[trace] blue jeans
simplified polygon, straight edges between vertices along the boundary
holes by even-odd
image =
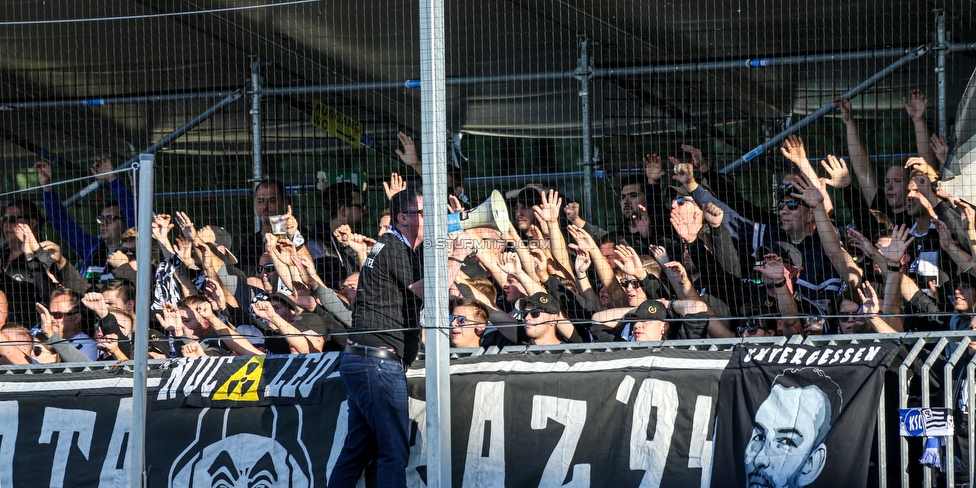
[[[377,466],[377,486],[401,488],[406,486],[405,472],[409,458],[409,437],[408,397],[405,370],[397,361],[343,354],[339,369],[348,400],[348,429],[343,448],[329,479],[328,488],[354,487],[370,460],[375,459]]]

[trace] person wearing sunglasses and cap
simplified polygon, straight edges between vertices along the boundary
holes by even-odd
[[[539,292],[519,300],[515,303],[516,318],[523,326],[519,335],[519,343],[528,343],[534,345],[549,345],[565,343],[579,343],[584,341],[573,325],[560,310],[559,302],[555,297],[543,292]]]
[[[101,157],[94,161],[91,172],[96,179],[107,184],[116,201],[103,206],[97,218],[99,236],[91,236],[74,221],[52,186],[46,186],[52,184],[52,169],[49,163],[42,161],[35,162],[39,184],[44,185],[43,190],[45,210],[55,230],[76,252],[82,259],[82,273],[87,278],[97,280],[103,270],[110,250],[121,248],[122,233],[127,229],[136,225],[135,218],[135,198],[133,193],[117,175],[111,159],[107,157]]]

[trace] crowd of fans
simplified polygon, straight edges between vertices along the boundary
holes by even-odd
[[[612,231],[588,223],[580,203],[564,201],[558,189],[531,185],[506,192],[511,224],[505,233],[489,226],[466,230],[452,242],[448,266],[461,267],[451,286],[451,342],[457,348],[600,341],[636,341],[969,329],[976,305],[976,209],[942,190],[937,182],[948,151],[943,137],[927,133],[925,94],[916,91],[904,102],[918,138],[918,156],[875,168],[861,139],[848,100],[835,101],[847,129],[847,148],[816,148],[847,153],[845,158],[830,156],[815,168],[800,137],[790,136],[780,151],[794,169],[782,175],[774,213],[745,199],[727,178],[712,171],[698,148],[682,146],[687,160],[645,155],[643,173],[623,177],[616,189],[625,224]],[[376,241],[364,235],[375,222],[381,235],[399,215],[371,215],[358,185],[340,182],[323,189],[324,220],[307,225],[294,216],[283,184],[265,179],[254,190],[254,208],[262,229],[234,246],[231,234],[211,221],[198,225],[186,213],[156,214],[151,225],[154,244],[150,344],[150,357],[308,353],[344,349],[357,300],[358,272]],[[116,198],[98,214],[99,236],[90,236],[74,222],[50,184],[52,170],[44,161],[35,164],[44,195],[44,213],[30,200],[15,200],[4,208],[0,287],[0,363],[11,364],[130,359],[135,316],[136,239],[134,198],[107,158],[94,164],[94,177],[105,181]],[[55,242],[36,240],[45,218],[79,257],[77,265],[68,262]],[[401,159],[419,175],[421,168],[412,139],[400,133]],[[451,212],[466,211],[463,182],[455,176],[448,187]],[[384,185],[387,199],[407,188],[409,180],[394,173]],[[833,200],[844,200],[844,211],[835,211]]]

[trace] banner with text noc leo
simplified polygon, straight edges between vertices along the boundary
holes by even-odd
[[[647,350],[604,353],[486,356],[452,362],[452,440],[454,485],[473,487],[534,486],[709,486],[720,378],[731,356],[730,352]],[[182,360],[168,370],[151,372],[146,461],[150,486],[250,486],[263,479],[266,486],[312,487],[325,485],[341,448],[346,429],[345,395],[336,369],[339,355],[330,354]],[[9,375],[0,379],[0,486],[127,486],[132,377],[103,372],[54,375]],[[407,485],[424,487],[426,427],[423,368],[408,371],[410,417],[414,422]],[[366,486],[374,485],[367,471]]]

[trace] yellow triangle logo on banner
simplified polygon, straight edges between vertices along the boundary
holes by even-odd
[[[232,375],[213,395],[212,400],[251,401],[259,401],[258,390],[263,369],[264,356],[254,356]]]

